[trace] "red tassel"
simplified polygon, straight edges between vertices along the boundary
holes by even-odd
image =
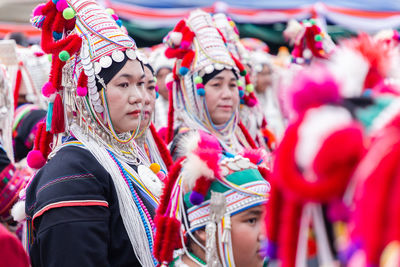
[[[78,82],[77,86],[82,87],[87,87],[88,78],[85,74],[84,71],[82,71],[79,76],[78,81]]]
[[[246,139],[247,143],[249,144],[251,148],[256,149],[257,149],[257,146],[255,142],[241,121],[239,121],[238,125]]]
[[[186,54],[183,58],[182,62],[181,63],[181,67],[185,67],[189,69],[191,63],[195,55],[194,51],[192,50],[191,50],[186,53]]]
[[[158,149],[163,160],[166,165],[168,172],[173,163],[172,156],[171,158],[170,152],[167,147],[165,143],[162,139],[158,134],[153,124],[154,123],[151,123],[150,128],[150,130],[155,141]]]
[[[173,96],[173,90],[169,90],[169,101],[168,120],[168,125],[167,132],[166,143],[169,144],[172,140],[174,136],[174,115]],[[176,70],[176,68],[173,69]]]
[[[53,107],[52,122],[52,126],[51,133],[56,134],[61,133],[65,131],[64,112],[63,104],[61,98],[60,94],[57,94],[56,98],[55,99]]]
[[[20,68],[19,67],[17,73],[16,78],[14,90],[14,109],[15,111],[18,105],[18,102],[19,94],[22,78],[22,73]]]
[[[160,200],[160,205],[158,206],[156,218],[162,216],[166,213],[171,194],[172,190],[173,187],[180,173],[182,166],[182,162],[185,158],[186,157],[182,157],[173,165],[171,167],[170,171],[169,171],[166,183],[163,189],[163,193]]]
[[[192,190],[196,192],[202,194],[200,195],[206,196],[207,193],[210,187],[212,182],[213,182],[212,180],[207,178],[203,176],[201,176],[201,177],[197,179],[194,187]]]

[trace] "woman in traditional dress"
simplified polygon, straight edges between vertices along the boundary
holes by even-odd
[[[136,43],[119,28],[120,21],[116,15],[108,13],[94,1],[86,0],[50,1],[34,10],[33,23],[42,28],[42,47],[45,52],[53,54],[52,69],[49,81],[42,90],[50,102],[46,123],[39,127],[34,149],[28,156],[28,163],[39,170],[27,188],[26,205],[29,251],[33,266],[155,266],[158,262],[152,257],[153,241],[153,217],[161,190],[161,181],[149,168],[152,163],[145,155],[134,140],[140,131],[141,121],[144,117],[145,75],[143,64],[145,60],[137,50]],[[62,145],[56,135],[66,132]],[[55,147],[51,153],[49,147]],[[160,168],[151,168],[157,172]],[[43,166],[48,156],[48,162]]]
[[[177,58],[172,77],[167,81],[167,85],[170,89],[170,95],[169,122],[167,136],[167,142],[172,141],[174,134],[176,137],[170,151],[176,158],[177,156],[175,148],[180,136],[190,129],[202,130],[216,136],[225,150],[231,152],[239,151],[246,147],[257,147],[240,121],[238,111],[240,102],[247,104],[251,102],[251,95],[240,87],[239,76],[246,74],[243,66],[236,57],[232,56],[225,43],[223,35],[215,26],[211,16],[203,11],[197,10],[192,12],[188,18],[179,22],[174,29],[167,37],[166,41],[169,46],[166,51],[166,56],[170,58]],[[237,131],[242,132],[237,135]]]

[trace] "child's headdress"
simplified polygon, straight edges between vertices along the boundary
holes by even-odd
[[[156,216],[156,237],[154,253],[160,263],[165,265],[172,260],[172,252],[182,246],[186,250],[186,240],[190,237],[195,243],[196,241],[191,232],[206,227],[207,236],[212,238],[206,241],[206,257],[209,264],[214,260],[218,261],[217,248],[221,249],[221,259],[226,256],[222,249],[232,256],[230,234],[230,219],[231,215],[249,208],[266,202],[270,186],[261,173],[266,176],[268,171],[262,167],[263,157],[261,151],[248,151],[241,155],[236,156],[223,152],[217,140],[214,136],[198,131],[187,136],[187,141],[184,147],[186,151],[186,156],[175,163],[170,171]],[[217,234],[219,238],[218,245],[215,240]]]

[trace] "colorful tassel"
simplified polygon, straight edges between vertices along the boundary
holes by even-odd
[[[52,117],[51,130],[52,133],[55,134],[61,133],[65,131],[64,112],[64,110],[60,94],[57,94],[54,102],[53,109]]]

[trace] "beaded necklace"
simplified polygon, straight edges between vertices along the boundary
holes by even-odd
[[[153,251],[153,229],[155,228],[154,223],[149,212],[134,188],[129,174],[128,173],[111,151],[107,150],[107,151],[118,167],[122,176],[129,187],[130,190],[134,201],[137,207],[144,226],[145,228],[146,234],[151,252]],[[154,257],[152,257],[154,262],[155,266],[157,266],[157,262]]]
[[[198,264],[200,264],[202,266],[206,266],[206,262],[205,262],[200,258],[193,253],[189,251],[188,254],[189,254],[188,256]]]

